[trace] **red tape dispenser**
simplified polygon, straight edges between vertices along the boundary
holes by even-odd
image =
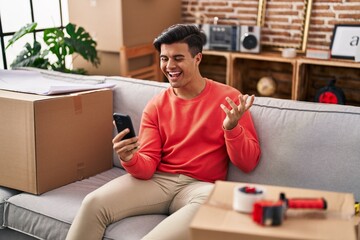
[[[327,201],[323,198],[297,198],[287,199],[284,193],[281,193],[279,201],[259,201],[254,203],[253,216],[253,220],[257,223],[261,225],[268,226],[277,226],[282,224],[285,214],[287,209],[291,208],[296,209],[323,209],[323,210],[327,209]]]

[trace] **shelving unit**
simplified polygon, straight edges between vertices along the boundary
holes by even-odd
[[[239,89],[242,93],[260,95],[257,91],[256,86],[258,81],[261,77],[268,76],[272,77],[277,83],[277,90],[273,97],[287,99],[307,101],[314,101],[315,93],[321,88],[326,86],[331,79],[336,79],[336,87],[340,88],[344,91],[347,105],[360,106],[360,64],[351,60],[335,59],[327,60],[311,59],[300,56],[291,59],[283,58],[279,52],[265,52],[258,54],[253,54],[236,52],[204,51],[203,61],[200,66],[203,76],[211,78],[218,81],[218,79],[212,76],[226,76],[226,80],[220,78],[220,82],[225,83]],[[208,63],[211,58],[211,65]],[[210,69],[211,71],[205,71],[206,69]],[[218,72],[207,75],[212,72]]]
[[[203,57],[202,61],[200,65],[200,71],[204,77],[206,77],[225,84],[232,85],[231,82],[231,53],[229,52],[216,51],[204,50],[203,53]]]
[[[277,91],[273,97],[288,99],[295,99],[294,92],[295,87],[293,79],[295,78],[296,70],[296,59],[291,59],[283,58],[277,53],[252,54],[238,53],[233,53],[231,56],[232,71],[231,78],[231,85],[244,93],[258,95],[256,88],[258,80],[262,77],[267,76],[271,77],[277,82]]]
[[[297,88],[295,90],[296,99],[298,100],[313,101],[317,90],[326,86],[331,79],[337,80],[335,86],[342,89],[346,98],[346,104],[351,105],[360,106],[360,63],[357,63],[351,60],[341,60],[337,59],[327,60],[319,60],[303,58],[297,59],[298,71],[296,75],[296,84]]]

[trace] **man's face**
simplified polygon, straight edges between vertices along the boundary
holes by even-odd
[[[160,61],[160,67],[162,71],[165,75],[169,81],[172,87],[177,88],[183,87],[187,85],[193,78],[197,76],[198,70],[198,66],[201,60],[201,53],[199,53],[194,57],[192,57],[187,44],[185,43],[175,43],[171,44],[161,44]]]

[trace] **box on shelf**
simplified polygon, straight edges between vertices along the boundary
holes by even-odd
[[[113,132],[112,119],[112,90],[108,89],[96,90],[63,95],[49,96],[44,96],[0,90],[0,185],[35,194],[40,194],[53,189],[96,174],[111,168],[112,164],[112,145],[111,141]]]
[[[233,191],[234,187],[241,183],[231,182],[217,181],[214,189],[206,203],[201,206],[190,224],[192,239],[195,240],[204,239],[208,240],[223,239],[229,240],[242,239],[254,240],[277,239],[281,240],[288,239],[296,240],[313,239],[350,239],[356,239],[353,216],[354,212],[354,198],[353,194],[322,191],[304,189],[251,184],[256,187],[262,187],[266,189],[265,199],[273,201],[278,200],[281,192],[285,193],[287,198],[317,198],[322,197],[326,199],[328,206],[328,210],[313,210],[289,209],[286,217],[280,226],[263,226],[254,222],[251,214],[237,212],[232,209]]]
[[[327,60],[331,58],[330,50],[314,49],[307,49],[306,52],[306,57],[309,58],[318,59],[322,59]]]

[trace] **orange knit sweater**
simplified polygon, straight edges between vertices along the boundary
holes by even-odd
[[[222,125],[226,115],[220,107],[221,103],[230,108],[224,97],[229,97],[238,104],[239,91],[223,84],[207,79],[205,89],[196,97],[190,100],[185,100],[177,97],[171,87],[154,97],[147,105],[143,114],[139,134],[140,150],[134,154],[133,158],[127,162],[122,162],[123,167],[136,178],[145,179],[151,178],[155,171],[182,174],[204,181],[211,182],[226,179],[229,159],[244,172],[248,172],[254,169],[258,162],[260,154],[260,147],[249,110],[244,114],[235,128],[231,130],[224,130]]]

